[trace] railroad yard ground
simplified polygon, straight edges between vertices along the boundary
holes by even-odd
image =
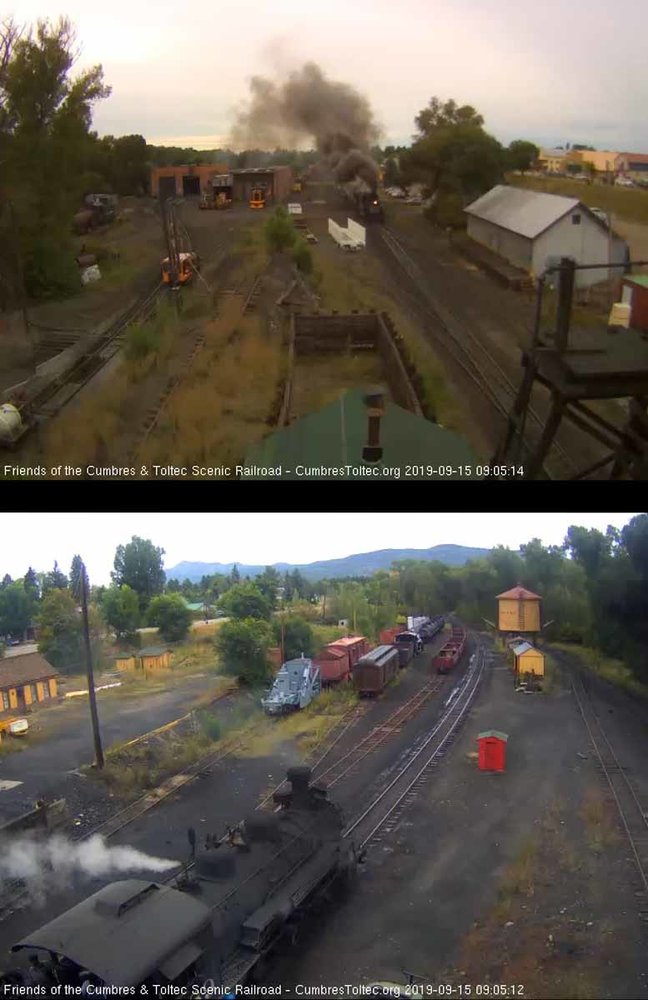
[[[515,693],[511,673],[501,654],[494,653],[463,727],[394,831],[371,848],[348,893],[302,925],[298,946],[279,954],[262,981],[268,984],[333,984],[405,979],[403,969],[434,982],[475,987],[480,984],[521,984],[526,998],[627,998],[648,996],[645,917],[648,909],[612,799],[608,795],[570,684],[570,671],[584,672],[590,701],[641,801],[648,801],[646,757],[647,706],[585,671],[576,658],[558,649],[544,694]],[[186,825],[217,834],[252,810],[314,742],[325,730],[315,711],[271,724],[244,749],[236,750],[112,837],[110,844],[128,844],[155,855],[181,860],[187,856]],[[443,637],[438,637],[377,701],[362,702],[354,722],[314,773],[334,782],[331,793],[350,819],[386,784],[411,744],[430,731],[458,677],[429,678],[429,661]],[[105,883],[105,879],[78,885],[43,908],[18,911],[0,923],[0,949]],[[477,733],[493,728],[509,734],[505,774],[482,774],[476,765]],[[391,714],[432,680],[442,682],[408,722],[390,723]],[[351,770],[328,768],[367,736],[374,750],[354,758]],[[483,634],[472,641],[491,643]],[[338,712],[350,703],[338,700]]]
[[[202,276],[184,292],[180,321],[168,302],[159,307],[157,318],[123,337],[126,354],[119,352],[54,416],[16,450],[16,464],[133,467],[133,478],[143,478],[139,469],[179,464],[209,468],[241,464],[248,449],[275,427],[287,369],[288,310],[276,303],[296,274],[287,255],[266,258],[261,227],[267,215],[239,206],[225,212],[202,212],[191,198],[178,205],[178,215],[203,263]],[[488,463],[502,437],[506,417],[522,377],[521,352],[529,342],[534,314],[534,294],[505,288],[464,257],[462,242],[431,226],[420,207],[386,199],[386,226],[368,226],[366,252],[344,254],[327,233],[328,216],[344,224],[349,212],[330,183],[309,184],[301,197],[306,223],[319,241],[311,247],[315,275],[302,285],[307,311],[387,311],[408,347],[438,423],[463,435],[479,457]],[[154,204],[148,199],[129,199],[119,224],[87,237],[89,251],[95,243],[118,249],[121,257],[106,269],[105,279],[68,301],[37,307],[33,321],[51,329],[46,338],[58,336],[52,328],[88,328],[114,314],[117,304],[149,287],[159,272],[162,233]],[[375,355],[296,357],[290,421],[325,406],[347,388],[385,380]],[[572,425],[562,426],[548,463],[552,477],[564,478],[599,457],[599,446]],[[536,390],[528,434],[537,434],[547,412],[548,396]],[[634,254],[648,244],[644,224],[624,216]],[[593,403],[592,407],[618,423],[624,414],[616,402]],[[603,311],[594,306],[574,313],[581,326],[602,320]],[[451,336],[427,297],[430,293],[455,326]],[[646,196],[644,192],[619,192],[616,196]],[[418,268],[418,279],[406,270]]]

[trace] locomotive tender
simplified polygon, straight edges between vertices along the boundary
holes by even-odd
[[[220,841],[207,837],[205,849],[195,854],[195,831],[189,831],[194,855],[172,885],[137,879],[114,882],[21,940],[12,949],[49,953],[51,982],[121,987],[123,992],[139,993],[141,987],[174,985],[184,987],[188,996],[205,984],[231,988],[245,983],[283,936],[291,934],[306,909],[352,871],[356,860],[353,844],[342,837],[344,823],[340,809],[328,799],[326,790],[310,780],[310,768],[293,766],[286,774],[291,787],[274,792],[278,812],[252,815]]]

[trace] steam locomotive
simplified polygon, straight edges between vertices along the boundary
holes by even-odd
[[[375,189],[370,189],[368,185],[359,186],[357,180],[347,184],[340,185],[340,189],[347,199],[353,204],[355,211],[361,220],[368,222],[384,223],[385,219],[384,209]]]
[[[140,987],[173,985],[187,988],[187,996],[206,985],[232,988],[250,981],[264,959],[286,935],[292,935],[303,913],[352,872],[356,861],[354,846],[342,837],[343,821],[340,809],[328,799],[326,789],[310,781],[311,773],[308,767],[293,767],[286,772],[290,788],[283,786],[274,794],[275,812],[268,814],[255,813],[220,839],[208,836],[203,849],[196,853],[196,833],[190,828],[191,859],[169,884],[132,879],[112,883],[12,946],[14,952],[26,949],[48,957],[39,967],[51,984],[121,987],[123,993],[140,994]],[[20,973],[12,972],[3,982],[20,982]]]

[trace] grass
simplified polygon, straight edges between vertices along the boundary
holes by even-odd
[[[332,625],[319,625],[315,624],[311,626],[313,631],[315,643],[318,649],[346,635],[348,630],[344,627]]]
[[[543,192],[577,198],[588,206],[599,207],[603,210],[633,222],[648,224],[648,190],[622,188],[597,182],[590,184],[563,178],[510,175],[506,178],[508,184]]]
[[[614,685],[643,698],[648,698],[648,687],[637,680],[628,666],[620,660],[609,658],[596,649],[583,646],[557,642],[551,642],[552,647],[572,655],[596,674]]]
[[[138,462],[153,464],[164,462],[171,453],[188,465],[210,468],[222,465],[231,469],[230,475],[217,478],[233,478],[235,465],[241,463],[249,446],[261,437],[267,428],[265,423],[272,405],[283,362],[280,341],[266,337],[257,316],[241,317],[240,302],[230,299],[223,302],[220,316],[204,326],[206,341],[192,368],[172,397],[156,429],[141,448]]]
[[[355,693],[349,687],[340,689],[331,689],[324,691],[305,709],[277,719],[271,719],[264,716],[255,724],[254,735],[249,739],[241,752],[241,756],[262,757],[274,752],[279,745],[287,740],[295,740],[303,753],[308,754],[317,746],[340,717],[345,713],[355,700]]]

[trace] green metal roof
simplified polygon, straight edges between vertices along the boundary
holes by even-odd
[[[478,739],[494,737],[506,742],[508,739],[508,735],[500,731],[494,730],[488,730],[482,732],[478,734]]]
[[[624,280],[647,287],[648,287],[648,275],[641,274],[643,275],[625,275]]]
[[[133,655],[140,657],[145,656],[159,656],[169,651],[168,647],[161,646],[159,647],[151,646],[153,647],[146,647],[141,649]]]
[[[257,478],[306,479],[331,479],[370,480],[374,478],[401,479],[462,479],[477,478],[474,469],[479,460],[468,444],[457,434],[412,413],[389,401],[384,404],[385,411],[381,421],[380,440],[384,453],[380,462],[368,462],[362,459],[363,448],[367,442],[368,418],[364,389],[354,389],[341,394],[340,398],[319,411],[305,416],[289,426],[273,433],[251,449],[245,459],[245,468],[253,478],[256,468],[260,470]],[[472,475],[462,474],[459,467],[472,466]],[[453,470],[447,474],[438,473],[439,466]],[[417,471],[407,471],[408,466],[419,467]],[[263,473],[272,467],[275,473]]]

